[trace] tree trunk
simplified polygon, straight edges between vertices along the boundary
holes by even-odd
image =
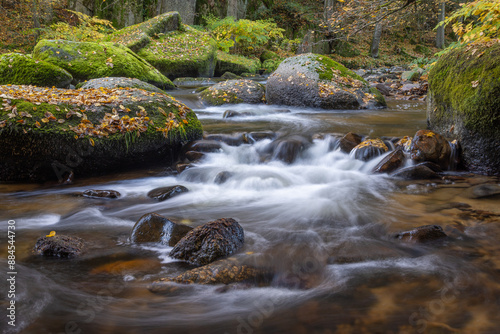
[[[440,26],[437,28],[436,43],[436,47],[441,49],[444,48],[445,40],[444,30],[444,26]],[[440,22],[444,20],[445,18],[445,1],[440,2],[440,8],[438,20]]]
[[[370,56],[374,58],[378,58],[379,48],[379,46],[383,29],[383,25],[382,22],[378,22],[375,26],[374,30],[373,37],[370,49]]]

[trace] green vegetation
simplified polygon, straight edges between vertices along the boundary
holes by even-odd
[[[217,63],[215,71],[215,76],[221,76],[226,72],[230,72],[239,75],[243,73],[256,73],[260,68],[261,64],[259,60],[255,59],[248,58],[243,56],[234,55],[221,51],[217,51]]]
[[[73,79],[72,75],[64,69],[44,61],[35,60],[29,55],[25,55],[17,53],[8,53],[0,56],[0,85],[10,84],[17,85],[33,85],[37,86],[67,88]]]
[[[270,20],[259,20],[253,21],[244,19],[236,21],[234,17],[227,17],[223,19],[218,19],[212,16],[206,18],[207,28],[211,35],[216,40],[218,49],[227,52],[232,51],[233,53],[250,54],[254,54],[259,53],[262,48],[270,43],[276,43],[279,39],[283,37],[283,29],[278,28],[277,24]]]

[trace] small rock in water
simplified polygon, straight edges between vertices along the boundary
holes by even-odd
[[[405,158],[402,147],[399,147],[381,160],[375,167],[373,171],[375,173],[390,173],[394,171],[400,167],[404,164]]]
[[[205,155],[204,153],[195,151],[189,151],[185,153],[184,156],[187,160],[192,162],[197,161],[203,158]]]
[[[388,148],[384,142],[380,139],[369,139],[362,142],[352,149],[350,153],[354,158],[360,160],[367,161],[388,151]]]
[[[400,232],[395,235],[394,238],[405,241],[410,242],[417,243],[421,243],[433,241],[447,237],[446,233],[443,230],[440,226],[436,225],[425,225],[412,229],[412,230]]]
[[[149,274],[161,270],[161,263],[156,259],[133,259],[135,260],[123,261],[117,261],[99,266],[91,270],[90,274],[97,274],[120,275],[126,275]]]
[[[40,237],[37,241],[34,247],[33,252],[38,255],[49,257],[70,258],[78,256],[83,252],[85,246],[84,242],[81,238],[64,235],[55,235],[51,237]]]
[[[155,213],[149,213],[142,216],[135,224],[131,236],[131,241],[135,243],[152,242],[159,242],[172,247],[190,231],[194,228],[184,225],[175,223],[164,217]]]
[[[489,197],[499,195],[500,193],[500,186],[495,184],[480,184],[482,185],[477,185],[473,187],[468,191],[467,192],[467,197],[475,199]]]
[[[246,142],[252,144],[258,141],[260,141],[266,139],[274,140],[277,136],[278,135],[274,132],[269,131],[265,132],[251,132],[246,134]]]
[[[379,90],[379,92],[385,96],[391,96],[394,94],[391,94],[391,88],[384,84],[380,83],[376,84],[375,88]]]
[[[237,146],[241,145],[246,142],[245,141],[245,137],[243,133],[238,133],[233,135],[221,134],[215,134],[207,135],[203,138],[206,140],[212,140],[222,142],[230,146]]]
[[[232,173],[227,171],[223,171],[219,173],[218,173],[214,180],[214,183],[217,184],[222,184],[224,183],[235,174]]]
[[[182,274],[175,277],[162,278],[154,282],[150,287],[150,291],[158,293],[162,293],[166,287],[168,292],[170,283],[191,284],[230,284],[240,282],[247,282],[257,284],[264,281],[269,281],[272,275],[266,271],[241,263],[235,258],[217,260],[216,262],[205,265],[201,267],[189,270]]]
[[[176,166],[176,170],[179,174],[183,172],[184,170],[188,169],[193,166],[192,165],[188,163],[178,163]]]
[[[439,134],[429,130],[419,130],[415,135],[410,146],[411,158],[418,163],[419,162],[429,161],[438,164],[443,169],[447,170],[451,162],[451,147],[448,141],[444,137]]]
[[[362,142],[362,138],[360,135],[350,132],[340,139],[339,145],[342,152],[346,153],[350,153],[352,149]]]
[[[182,150],[185,152],[192,151],[200,152],[204,153],[208,153],[220,151],[222,148],[221,143],[217,141],[213,140],[196,140],[198,141],[193,141],[188,143],[184,145]]]
[[[428,167],[426,163],[422,163],[414,166],[405,167],[395,171],[391,176],[396,178],[400,178],[410,180],[414,180],[431,179],[440,178],[438,174],[432,169]]]
[[[163,201],[173,197],[189,191],[187,188],[181,185],[175,185],[173,186],[156,188],[148,192],[147,196],[151,198],[155,199],[159,201]]]
[[[83,192],[82,195],[83,197],[92,198],[112,198],[112,199],[120,197],[122,195],[118,192],[113,190],[94,190],[90,189]]]
[[[238,117],[253,116],[258,115],[254,112],[248,111],[242,111],[240,112],[232,110],[227,110],[223,113],[223,117],[224,119],[229,118]]]
[[[226,257],[238,251],[243,246],[244,240],[244,233],[243,229],[237,221],[231,218],[222,218],[197,227],[192,230],[177,243],[170,253],[170,256],[177,259],[183,260],[195,265],[205,265],[212,262]]]

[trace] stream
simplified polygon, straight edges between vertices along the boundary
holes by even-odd
[[[483,184],[500,184],[499,178],[450,171],[444,180],[404,181],[369,172],[383,157],[364,162],[334,149],[334,137],[324,134],[353,132],[373,138],[413,136],[417,130],[426,128],[425,101],[388,100],[388,109],[351,111],[343,110],[329,111],[287,107],[242,105],[203,108],[189,89],[178,89],[171,94],[196,111],[207,134],[271,131],[284,135],[303,134],[314,138],[311,145],[290,165],[276,159],[261,160],[261,153],[271,140],[266,139],[238,146],[223,145],[221,151],[209,153],[192,167],[179,174],[164,166],[75,180],[72,185],[36,184],[0,184],[0,260],[2,333],[339,333],[499,333],[500,323],[500,196],[474,198],[471,188]],[[299,277],[307,283],[301,288],[279,285],[223,289],[219,286],[189,285],[172,294],[155,294],[148,290],[149,283],[161,277],[177,275],[190,267],[168,256],[171,247],[158,244],[132,244],[129,237],[135,223],[143,214],[155,212],[177,222],[195,226],[223,217],[233,217],[245,229],[245,244],[242,253],[260,255],[285,272],[299,271]],[[87,242],[87,253],[76,259],[55,259],[36,257],[31,252],[36,240],[51,231],[80,237]],[[7,225],[13,219],[16,227],[16,327],[8,326],[4,313],[9,304],[7,297]],[[429,224],[440,225],[449,237],[439,244],[416,244],[394,239],[394,233]],[[163,202],[154,201],[145,195],[154,188],[180,184],[190,191]],[[73,195],[88,189],[111,189],[122,193],[119,199],[91,199]],[[222,119],[227,109],[254,112],[251,116]],[[229,172],[230,178],[220,185],[214,181],[220,172]],[[122,270],[108,265],[121,262]]]

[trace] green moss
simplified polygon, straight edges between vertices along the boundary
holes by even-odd
[[[384,96],[375,88],[374,87],[370,87],[370,93],[374,95],[375,97],[375,99],[380,106],[387,106]]]
[[[112,76],[117,77],[127,77],[136,78],[154,85],[163,89],[170,89],[174,88],[173,83],[150,64],[142,59],[129,49],[119,44],[107,42],[100,43],[84,42],[76,42],[60,40],[42,40],[35,46],[33,58],[39,60],[43,60],[52,64],[60,67],[71,73],[76,83],[95,78],[108,77]]]
[[[178,12],[168,12],[141,23],[124,28],[116,32],[109,37],[110,41],[119,43],[131,49],[136,52],[151,42],[150,39],[169,32],[183,29],[181,22],[181,18]]]
[[[243,73],[256,73],[260,68],[261,64],[259,60],[237,55],[232,55],[222,51],[217,51],[217,63],[215,71],[215,76],[220,76],[226,72],[231,72],[235,74],[240,75]]]
[[[281,63],[284,60],[280,59],[269,59],[265,61],[264,61],[262,65],[265,74],[269,74],[275,71]]]
[[[143,164],[148,161],[174,161],[183,143],[201,138],[202,132],[201,125],[194,112],[178,101],[165,94],[133,89],[54,90],[20,86],[0,86],[0,93],[10,98],[0,100],[0,180],[7,181],[29,180],[34,181],[53,179],[60,175],[54,169],[54,161],[65,170],[74,170],[76,175],[93,175],[135,164]],[[103,123],[107,123],[116,132],[104,131]],[[112,124],[109,120],[115,114],[118,122]],[[47,98],[54,101],[40,102]],[[26,96],[27,101],[20,96]]]
[[[237,94],[230,92],[224,92],[220,91],[220,92],[215,94],[209,89],[207,89],[202,91],[203,100],[210,105],[217,106],[223,105],[226,104],[236,104],[241,103],[244,101],[242,99],[237,96]]]
[[[266,60],[275,60],[280,59],[280,56],[276,53],[272,51],[269,50],[265,50],[260,56],[260,60],[263,64]]]
[[[461,119],[469,130],[489,136],[500,136],[500,68],[499,63],[500,45],[496,44],[490,47],[480,46],[468,47],[454,50],[441,57],[431,70],[429,74],[429,89],[433,103],[433,110],[429,110],[430,121],[434,123],[446,122],[457,118]]]
[[[335,45],[334,49],[334,53],[335,53],[342,57],[354,57],[360,55],[360,52],[350,43],[346,41],[340,41]]]
[[[179,77],[211,77],[214,75],[216,54],[216,43],[208,34],[200,32],[188,26],[184,26],[185,31],[173,31],[162,35],[157,38],[152,40],[147,46],[138,51],[138,55],[150,63],[162,73],[172,79]]]
[[[51,87],[68,88],[73,78],[69,72],[59,67],[44,61],[35,60],[29,55],[25,55],[17,53],[11,53],[0,56],[0,85],[10,84],[17,85],[29,85]]]

